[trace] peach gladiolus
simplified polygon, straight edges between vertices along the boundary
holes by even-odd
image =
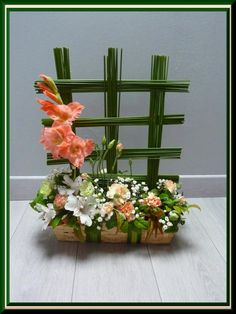
[[[75,136],[72,130],[70,125],[59,125],[57,126],[51,127],[42,129],[40,140],[40,141],[44,146],[46,150],[51,151],[53,158],[57,159],[62,156],[60,151],[64,151],[68,146],[71,141],[71,139]]]
[[[94,143],[91,139],[87,139],[85,140],[75,135],[71,141],[69,146],[65,147],[61,152],[62,157],[63,157],[69,160],[75,167],[79,168],[83,165],[85,157],[86,157],[91,154],[94,148]]]
[[[45,111],[53,120],[58,122],[61,123],[69,123],[71,124],[73,120],[75,120],[81,113],[84,108],[85,107],[78,102],[74,102],[70,103],[67,105],[56,105],[49,101],[38,99],[36,100],[42,105],[41,110]]]
[[[49,91],[45,90],[44,89],[43,94],[48,97],[54,101],[58,104],[62,105],[63,103],[59,93],[55,94]]]

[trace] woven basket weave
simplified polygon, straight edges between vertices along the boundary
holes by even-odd
[[[117,228],[107,229],[104,227],[101,231],[101,242],[110,243],[126,243],[127,241],[127,233],[120,232],[118,231],[117,233]],[[147,234],[146,230],[142,232],[141,240],[140,242],[142,243],[161,244],[170,244],[174,236],[174,233],[163,233],[162,235],[158,229],[156,235],[154,231],[151,236],[146,239]],[[76,234],[74,232],[73,228],[70,227],[66,225],[60,225],[53,229],[53,230],[57,240],[62,241],[80,241]],[[85,233],[82,227],[82,233],[83,233],[85,238]]]

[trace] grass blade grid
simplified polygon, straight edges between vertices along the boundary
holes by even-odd
[[[168,64],[168,57],[156,55],[152,56],[151,67],[151,76],[150,80],[122,80],[122,50],[118,54],[118,49],[113,48],[109,48],[107,56],[104,56],[104,80],[72,80],[71,75],[70,66],[69,49],[65,48],[54,48],[54,55],[57,75],[58,79],[55,82],[62,95],[63,101],[67,103],[72,101],[72,94],[75,92],[104,92],[104,117],[94,118],[87,117],[78,119],[73,122],[73,129],[80,127],[104,127],[106,137],[108,142],[114,139],[119,140],[119,126],[145,126],[149,126],[148,144],[148,148],[142,148],[124,149],[122,154],[121,159],[148,159],[147,178],[151,187],[159,176],[159,167],[160,159],[175,158],[180,158],[181,149],[169,148],[161,148],[162,131],[163,125],[183,124],[184,120],[184,114],[164,114],[164,100],[165,92],[188,92],[190,82],[187,80],[167,80]],[[135,117],[120,117],[121,92],[150,92],[149,116]],[[117,168],[112,169],[113,161],[115,157],[115,146],[112,151],[108,154],[106,158],[108,173],[117,173]],[[68,161],[63,159],[55,160],[48,153],[47,164],[59,164],[68,163]],[[42,124],[47,127],[52,125],[52,119],[42,119]],[[35,88],[37,93],[41,93],[35,82]]]

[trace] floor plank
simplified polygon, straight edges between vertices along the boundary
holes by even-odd
[[[73,301],[82,302],[131,302],[160,302],[161,300],[149,256],[146,246],[135,246],[124,244],[89,244],[85,245],[79,245],[73,294]]]
[[[182,227],[170,246],[161,247],[154,246],[150,246],[151,257],[158,283],[161,297],[164,302],[226,302],[226,266],[224,260],[217,250],[203,227],[191,212],[188,217],[186,225]]]
[[[10,302],[56,302],[71,301],[77,247],[77,243],[58,243],[51,231],[52,230],[41,231],[41,221],[38,220],[38,214],[28,207],[18,227],[11,240],[10,253]]]
[[[217,249],[226,262],[226,238],[227,240],[226,233],[226,203],[225,199],[221,198],[212,200],[213,199],[204,199],[204,198],[200,200],[196,199],[191,200],[196,203],[198,202],[201,207],[202,211],[193,210],[192,213],[204,227],[206,232],[211,239]]]
[[[12,201],[10,205],[10,237],[11,239],[25,211],[28,207],[29,202],[27,201]]]

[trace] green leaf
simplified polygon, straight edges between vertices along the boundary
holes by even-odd
[[[161,193],[159,196],[162,201],[167,201],[169,198],[168,194],[164,193]]]
[[[170,233],[177,232],[179,228],[178,227],[177,225],[172,225],[174,226],[168,227],[169,228],[165,230],[165,233]]]
[[[61,217],[57,216],[55,217],[51,220],[50,225],[51,225],[53,229],[60,224],[61,220]]]
[[[116,213],[117,224],[117,228],[120,229],[121,226],[126,219],[125,215],[117,211],[115,211]]]
[[[171,208],[167,206],[165,206],[165,210],[168,212],[172,211],[171,210]]]
[[[183,211],[184,213],[183,207],[177,206],[173,206],[174,209],[176,213],[180,215]]]
[[[154,194],[158,195],[158,190],[157,189],[153,189],[149,192],[155,193]]]
[[[127,220],[125,220],[122,224],[120,228],[121,231],[125,233],[129,232],[128,231],[129,224]]]
[[[191,204],[187,206],[188,210],[190,208],[196,208],[200,210],[201,210],[200,206],[196,204]]]
[[[77,218],[74,216],[70,216],[72,217],[68,217],[68,226],[75,228],[76,228],[78,224],[77,223]]]
[[[134,222],[134,226],[139,229],[147,230],[149,226],[149,225],[148,221],[147,221],[143,219],[135,219]]]
[[[33,201],[29,203],[30,205],[34,210],[39,212],[35,207],[35,206],[37,203],[42,205],[46,205],[46,203],[44,199],[44,195],[39,192],[37,192],[37,194]]]
[[[114,213],[111,218],[107,221],[106,220],[106,225],[107,229],[111,229],[115,227],[117,225],[117,221],[116,216]]]

